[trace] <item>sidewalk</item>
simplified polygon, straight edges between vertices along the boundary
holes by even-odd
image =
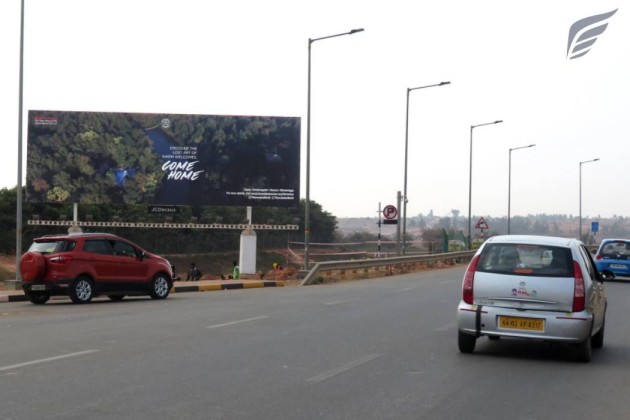
[[[239,289],[259,288],[266,287],[284,287],[286,282],[277,280],[256,280],[252,279],[224,280],[217,280],[183,281],[175,281],[170,293],[200,292]],[[24,301],[28,301],[21,288],[17,290],[0,290],[0,303]],[[64,296],[56,296],[51,299],[70,299]]]

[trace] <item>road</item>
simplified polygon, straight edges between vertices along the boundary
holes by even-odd
[[[595,352],[591,364],[577,363],[570,347],[505,340],[493,342],[481,338],[473,355],[459,354],[456,341],[455,314],[464,267],[330,285],[173,294],[165,302],[139,298],[119,302],[99,301],[89,305],[73,305],[60,300],[41,306],[20,302],[0,305],[0,420],[37,419],[467,419],[630,419],[630,409],[625,401],[630,387],[626,368],[630,365],[630,324],[626,321],[630,308],[630,284],[608,282],[609,310],[604,348]]]

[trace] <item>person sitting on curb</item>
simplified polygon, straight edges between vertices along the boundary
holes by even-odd
[[[198,281],[202,276],[202,275],[201,271],[197,268],[195,263],[194,262],[190,264],[190,269],[187,276],[186,281]]]
[[[236,261],[233,261],[233,267],[232,274],[225,275],[221,275],[221,279],[223,280],[236,279],[240,279],[240,269]]]
[[[235,279],[240,279],[240,269],[236,261],[233,261],[233,271],[232,278]]]

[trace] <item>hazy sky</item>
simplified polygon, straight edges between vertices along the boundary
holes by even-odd
[[[473,130],[472,214],[497,217],[508,215],[508,149],[535,143],[535,147],[512,152],[511,214],[579,214],[579,162],[597,158],[601,161],[582,165],[583,217],[630,215],[630,193],[626,175],[630,160],[628,140],[630,129],[630,13],[619,0],[437,1],[303,0],[25,0],[24,120],[29,109],[281,116],[302,117],[302,168],[301,197],[305,197],[308,40],[364,27],[364,32],[312,43],[311,162],[311,198],[337,217],[377,216],[378,205],[396,204],[396,191],[403,191],[406,97],[408,88],[450,81],[451,85],[410,92],[409,125],[408,216],[430,212],[444,216],[454,208],[468,214],[470,126],[503,119],[502,124],[479,127]],[[1,71],[0,120],[2,135],[0,189],[17,185],[20,0],[4,0],[0,1]],[[570,26],[577,20],[617,10],[586,56],[567,59]],[[24,154],[26,158],[26,128],[24,124]]]

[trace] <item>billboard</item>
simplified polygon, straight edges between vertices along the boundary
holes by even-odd
[[[236,116],[52,111],[29,111],[27,151],[27,201],[37,202],[96,204],[200,205],[295,207],[299,205],[300,165],[300,119],[295,117]]]

